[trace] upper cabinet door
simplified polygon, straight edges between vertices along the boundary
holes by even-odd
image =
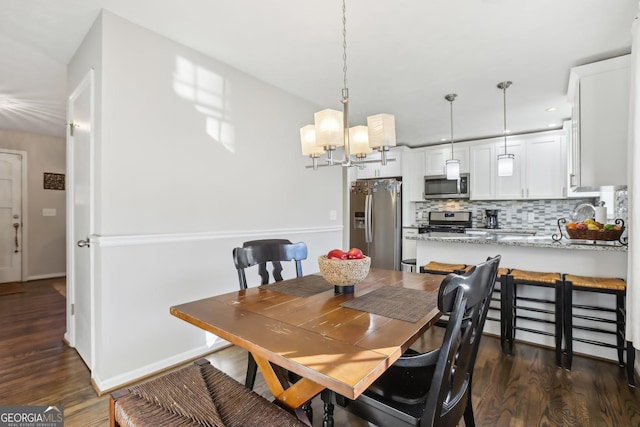
[[[495,167],[496,163],[495,142],[486,144],[472,145],[470,148],[470,159],[469,163],[470,173],[470,199],[475,200],[490,200],[495,199],[495,187],[496,171]]]
[[[566,161],[564,161],[566,154],[563,149],[562,138],[556,135],[548,135],[550,136],[537,138],[527,141],[526,148],[526,165],[525,169],[526,177],[526,193],[525,197],[529,199],[543,199],[560,198],[567,197],[565,180],[566,174]]]
[[[441,175],[445,174],[445,162],[452,158],[451,144],[445,144],[428,148],[425,152],[425,175]],[[465,173],[469,172],[469,145],[465,143],[454,144],[453,151],[453,158],[460,160],[460,172]]]
[[[497,169],[496,172],[496,199],[510,200],[515,199],[522,199],[527,198],[525,181],[526,173],[524,169],[526,166],[525,157],[525,142],[522,140],[513,140],[507,141],[507,148],[506,153],[515,155],[514,162],[513,176],[497,176]],[[496,156],[505,153],[504,142],[496,144]]]

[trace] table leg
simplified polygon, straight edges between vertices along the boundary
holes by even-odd
[[[323,427],[333,427],[334,425],[333,413],[334,409],[333,398],[334,400],[334,391],[326,389],[321,392],[321,398],[324,403],[324,408]]]

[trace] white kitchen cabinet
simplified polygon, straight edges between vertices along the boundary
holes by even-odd
[[[497,176],[497,155],[505,153],[504,140],[496,144],[496,199],[507,200],[526,199],[526,173],[525,145],[525,141],[515,138],[508,139],[506,153],[514,155],[513,176]]]
[[[361,166],[357,166],[357,178],[360,179],[397,177],[402,176],[402,153],[400,149],[390,149],[387,155],[387,159],[394,159],[394,161],[389,161],[384,166],[379,162],[381,155],[379,151],[375,151],[371,154],[367,155],[366,160],[379,160],[373,163],[365,163]]]
[[[475,200],[511,200],[534,199],[553,199],[566,197],[566,142],[561,131],[546,132],[516,137],[510,137],[507,141],[507,154],[514,154],[514,172],[512,176],[504,177],[497,176],[497,155],[505,153],[504,139],[498,138],[483,143],[472,144],[470,148],[470,199]]]
[[[470,150],[469,166],[470,172],[470,199],[475,200],[491,200],[495,198],[495,181],[497,177],[496,164],[495,142],[479,144],[471,145]]]
[[[425,168],[425,158],[424,151],[408,150],[403,153],[402,164],[403,196],[407,202],[423,201]]]
[[[452,158],[451,144],[444,144],[431,147],[428,147],[425,152],[425,175],[441,175],[445,174],[445,161]],[[469,172],[469,143],[454,143],[453,152],[453,158],[460,160],[460,172],[465,173]]]
[[[594,191],[605,186],[622,187],[627,184],[627,153],[630,77],[630,54],[593,63],[571,69],[568,94],[568,99],[573,102],[572,115],[572,132],[569,167],[570,184],[574,189],[578,188],[584,191]]]
[[[526,164],[524,168],[525,173],[526,191],[525,198],[530,199],[557,199],[567,197],[567,189],[565,180],[566,176],[566,150],[564,146],[565,141],[560,134],[551,134],[530,139],[526,143]]]

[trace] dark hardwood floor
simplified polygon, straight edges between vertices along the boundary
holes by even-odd
[[[606,427],[640,427],[640,389],[630,389],[627,384],[624,370],[613,363],[582,357],[574,357],[574,368],[571,372],[555,367],[553,351],[517,342],[515,356],[505,356],[500,351],[499,341],[495,337],[485,336],[482,341],[474,375],[473,398],[477,426],[503,427],[562,426]],[[108,395],[97,396],[90,383],[89,371],[75,351],[64,344],[62,339],[65,329],[65,298],[51,285],[64,279],[29,282],[22,285],[25,292],[0,296],[0,406],[15,405],[63,405],[65,409],[65,426],[106,426],[108,422]],[[243,382],[246,360],[246,352],[236,347],[230,347],[209,356],[212,363],[238,380]],[[368,426],[365,422],[336,408],[336,426]],[[314,426],[321,425],[322,408],[320,398],[315,398],[313,404],[315,415]],[[259,375],[256,384],[256,392],[269,396],[264,383]],[[430,338],[426,337],[418,344],[428,346]]]

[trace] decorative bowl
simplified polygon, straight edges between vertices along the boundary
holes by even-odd
[[[574,229],[566,227],[567,234],[569,235],[570,239],[592,240],[596,240],[613,241],[618,240],[624,231],[624,227],[617,230],[592,230]]]
[[[356,284],[365,279],[369,272],[371,261],[371,257],[365,256],[361,259],[348,259],[344,260],[334,259],[328,259],[326,255],[322,255],[318,259],[319,268],[321,273],[325,280],[335,286],[351,286]]]

